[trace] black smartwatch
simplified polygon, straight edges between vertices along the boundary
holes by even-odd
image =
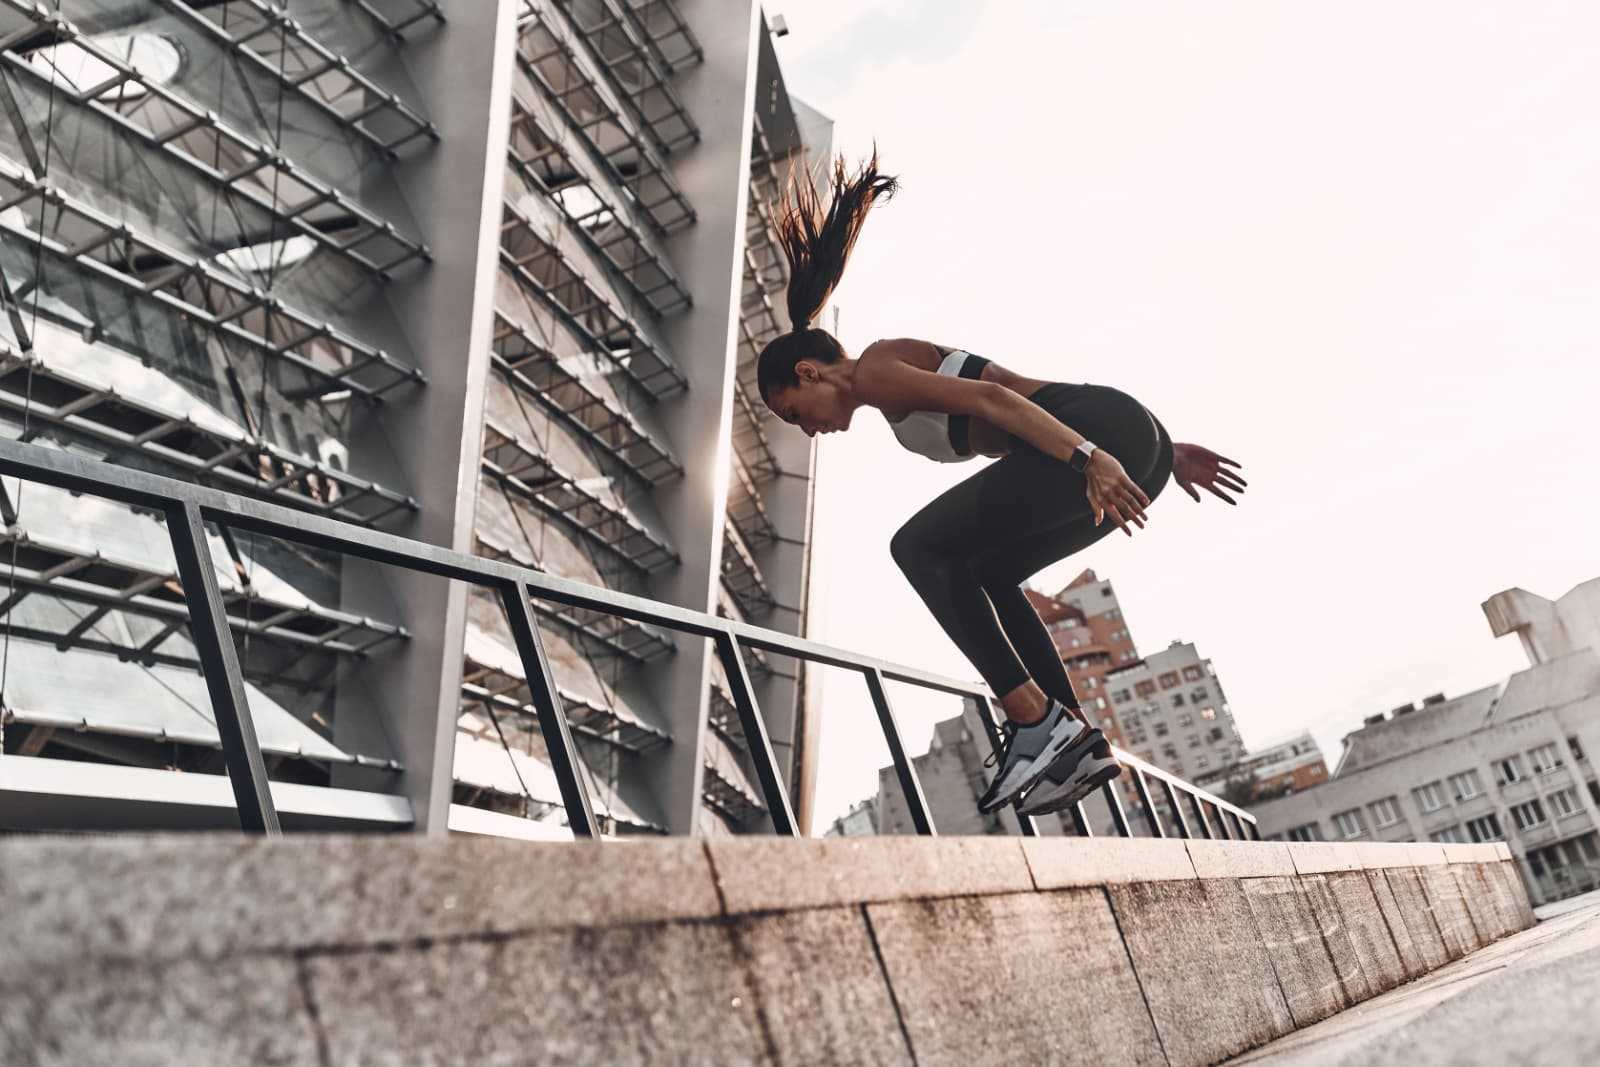
[[[1089,461],[1097,446],[1086,440],[1074,449],[1069,459],[1070,467],[1079,472],[1086,471]]]

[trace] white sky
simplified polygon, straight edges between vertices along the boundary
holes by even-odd
[[[1052,592],[1086,565],[1113,581],[1142,654],[1188,639],[1215,663],[1247,745],[1310,727],[1333,764],[1341,737],[1366,715],[1440,690],[1451,696],[1492,683],[1527,665],[1515,638],[1493,639],[1479,603],[1515,585],[1552,598],[1600,572],[1594,490],[1600,453],[1592,428],[1600,337],[1600,7],[1591,3],[1365,3],[943,2],[808,0],[782,8],[792,33],[777,43],[791,91],[836,119],[836,146],[858,155],[876,138],[886,170],[902,175],[905,190],[871,216],[838,296],[841,340],[853,354],[879,336],[914,336],[968,348],[1032,377],[1116,385],[1155,411],[1178,441],[1198,442],[1239,461],[1250,486],[1235,508],[1203,492],[1200,505],[1170,482],[1132,539],[1119,532],[1036,576],[1034,586]],[[987,460],[942,466],[900,449],[877,412],[862,408],[850,432],[820,439],[816,580],[827,585],[814,637],[963,678],[977,678],[892,563],[887,542],[906,517]],[[828,683],[816,830],[869,792],[887,755],[860,686],[842,675]],[[955,705],[892,689],[915,751]]]

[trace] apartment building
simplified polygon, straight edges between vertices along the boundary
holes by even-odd
[[[1439,693],[1370,717],[1344,740],[1343,752],[1328,782],[1252,806],[1264,836],[1288,840],[1507,841],[1520,864],[1533,896],[1544,901],[1600,886],[1600,788],[1594,762],[1600,738],[1600,580],[1590,580],[1554,602],[1515,588],[1497,594],[1482,605],[1495,636],[1517,633],[1532,664],[1503,682],[1451,698]]]

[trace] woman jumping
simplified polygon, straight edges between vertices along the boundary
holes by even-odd
[[[1197,484],[1233,505],[1220,487],[1242,493],[1246,481],[1220,464],[1240,465],[1196,444],[1173,443],[1162,423],[1135,398],[1111,386],[1030,379],[964,350],[907,338],[875,341],[852,359],[835,337],[810,325],[837,284],[871,206],[897,191],[896,178],[879,173],[876,153],[850,177],[841,156],[831,170],[831,202],[825,207],[807,169],[799,167],[776,211],[778,237],[791,269],[786,302],[793,329],[768,343],[758,357],[758,386],[768,409],[810,435],[846,430],[862,405],[879,409],[904,447],[939,462],[961,462],[977,456],[1001,457],[922,507],[890,540],[890,553],[939,623],[997,696],[1006,718],[995,777],[978,805],[986,813],[1022,797],[1021,814],[1060,812],[1119,775],[1120,769],[1102,732],[1086,719],[1047,629],[1023,593],[1022,583],[1043,567],[1090,546],[1116,526],[1129,536],[1148,521],[1145,510],[1172,476],[1198,502]]]

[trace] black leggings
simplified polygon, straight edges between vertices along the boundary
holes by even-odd
[[[1066,463],[1011,435],[1011,452],[941,494],[908,520],[890,540],[890,553],[943,628],[998,697],[1032,677],[1046,694],[1071,707],[1079,707],[1063,663],[1047,629],[1020,586],[1042,567],[1083,549],[1118,528],[1109,512],[1097,528],[1088,499],[1086,477]],[[1038,389],[1030,399],[1116,458],[1153,502],[1173,470],[1173,445],[1162,423],[1132,396],[1109,386],[1053,382]]]

